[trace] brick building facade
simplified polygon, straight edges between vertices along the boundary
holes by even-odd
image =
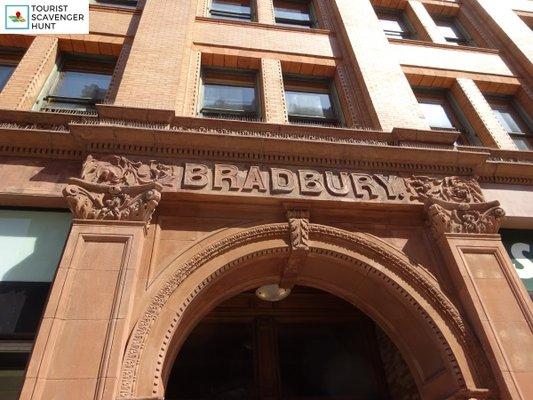
[[[533,39],[533,5],[528,0],[147,0],[133,1],[93,0],[90,6],[90,35],[36,36],[0,35],[0,277],[0,398],[29,400],[234,399],[533,399],[533,282]],[[272,303],[257,299],[267,292],[288,298]]]

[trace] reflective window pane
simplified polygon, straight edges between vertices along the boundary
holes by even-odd
[[[24,379],[26,365],[27,363],[29,354],[25,352],[5,352],[0,349],[0,399],[5,400],[18,400]]]
[[[493,109],[494,114],[498,120],[505,130],[509,133],[521,133],[521,129],[511,113],[509,111],[502,109]]]
[[[290,24],[291,22],[294,24],[305,26],[305,25],[310,26],[312,22],[309,7],[307,3],[299,2],[293,2],[278,1],[274,2],[276,22],[281,23]]]
[[[105,98],[111,79],[111,75],[84,72],[64,71],[59,73],[59,79],[50,94],[55,96],[77,98],[90,99],[99,102]]]
[[[453,129],[454,127],[447,114],[443,106],[444,105],[439,104],[420,101],[419,104],[425,118],[431,128],[440,129]]]
[[[390,13],[378,13],[378,20],[381,27],[385,33],[387,37],[400,38],[408,38],[410,35],[406,28],[401,15],[394,14]]]
[[[2,90],[11,76],[15,68],[15,66],[9,65],[0,65],[0,90]]]
[[[328,119],[336,119],[336,117],[329,94],[325,93],[319,93],[296,91],[286,90],[285,95],[287,104],[287,108],[289,116],[298,116],[319,118]]]
[[[59,263],[71,223],[71,214],[63,212],[26,211],[12,210],[0,210],[0,278],[0,336],[27,336],[31,338],[36,331],[49,288]]]
[[[251,19],[251,8],[248,2],[235,1],[213,0],[211,6],[210,12],[212,16],[219,18],[236,19]]]
[[[256,110],[255,87],[249,87],[237,86],[218,84],[206,84],[204,87],[204,101],[203,106],[210,109],[255,112]]]
[[[462,33],[453,21],[445,20],[436,20],[435,22],[438,28],[448,43],[453,44],[463,44],[465,41],[464,35]]]

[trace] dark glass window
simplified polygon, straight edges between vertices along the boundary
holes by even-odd
[[[406,22],[404,14],[400,11],[378,10],[377,14],[380,25],[384,32],[386,36],[390,38],[403,39],[411,38],[412,34]]]
[[[480,144],[476,136],[471,129],[465,126],[466,121],[452,105],[451,97],[446,91],[438,90],[433,90],[415,89],[415,94],[417,98],[421,112],[428,123],[431,129],[438,130],[451,130],[460,132],[460,136],[455,144],[463,145],[476,145]]]
[[[71,214],[66,212],[34,211],[0,209],[0,383],[0,399],[17,399],[23,382],[24,372],[43,311],[51,284],[61,257],[71,223]]]
[[[15,66],[11,65],[4,65],[0,64],[0,91],[3,89],[15,69]]]
[[[210,15],[213,17],[227,19],[245,20],[250,21],[252,20],[252,9],[249,1],[243,0],[212,0],[210,11]]]
[[[90,0],[90,3],[93,4],[103,5],[116,6],[131,8],[135,8],[137,5],[138,1],[136,0]]]
[[[274,3],[275,19],[277,24],[293,26],[299,26],[309,28],[315,27],[316,23],[310,5],[307,1],[279,1],[275,0]]]
[[[310,78],[294,77],[289,77],[284,78],[285,96],[287,105],[287,109],[290,122],[301,123],[309,123],[329,125],[339,125],[339,116],[332,92],[333,89],[330,81]]]
[[[0,48],[0,91],[4,88],[15,69],[18,64],[24,53],[25,49],[15,48]]]
[[[256,92],[256,74],[248,71],[237,72],[233,71],[211,70],[205,70],[202,75],[203,85],[203,103],[200,112],[202,116],[218,118],[231,118],[257,120],[259,116]]]
[[[529,125],[513,104],[512,100],[507,98],[489,98],[489,102],[492,108],[494,114],[501,125],[510,136],[516,145],[520,150],[533,150],[533,137]]]
[[[454,18],[435,18],[435,23],[443,36],[448,43],[454,45],[465,45],[465,46],[473,44],[466,34],[464,30],[462,29]]]
[[[503,229],[500,232],[502,239],[502,241],[509,255],[519,277],[524,284],[531,298],[533,299],[533,230]]]
[[[90,111],[94,109],[95,104],[103,102],[110,84],[115,64],[115,59],[90,59],[85,57],[77,59],[70,56],[65,56],[59,68],[59,71],[53,76],[49,90],[47,95],[43,98],[44,102],[41,109],[50,110],[58,110],[65,109],[81,111]]]

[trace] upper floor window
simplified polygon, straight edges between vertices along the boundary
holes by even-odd
[[[228,118],[256,120],[259,118],[259,110],[256,92],[257,92],[257,81],[255,72],[211,69],[205,69],[202,74],[202,107],[199,113],[203,116],[218,118]]]
[[[230,19],[250,21],[252,20],[252,9],[249,0],[212,0],[211,5],[210,11],[210,15],[217,18]]]
[[[276,23],[281,25],[296,26],[307,28],[312,28],[316,26],[315,20],[310,3],[306,1],[291,0],[287,1],[274,0],[274,10]]]
[[[0,91],[4,88],[19,62],[23,54],[23,50],[12,48],[5,48],[0,50]]]
[[[445,18],[437,17],[433,19],[439,30],[449,44],[456,45],[463,45],[467,46],[472,44],[472,42],[462,27],[458,23],[455,18]]]
[[[90,3],[93,4],[104,5],[115,6],[131,8],[135,8],[137,6],[138,2],[137,0],[90,0]]]
[[[419,105],[420,109],[431,129],[438,130],[450,130],[459,131],[462,135],[457,139],[457,144],[465,145],[472,144],[470,145],[479,144],[477,139],[470,129],[465,129],[466,120],[462,119],[460,114],[454,108],[447,93],[439,90],[433,91],[416,89],[415,92]]]
[[[83,56],[75,57],[76,56],[63,55],[57,71],[51,77],[44,91],[40,108],[46,110],[52,110],[65,109],[81,111],[89,111],[94,110],[95,104],[102,103],[106,96],[111,81],[112,75],[115,65],[115,60],[106,58],[91,58]]]
[[[285,76],[284,80],[285,96],[289,121],[297,123],[305,123],[327,125],[340,125],[340,107],[337,102],[332,82],[328,80],[295,76]]]
[[[412,32],[408,25],[403,12],[395,10],[378,10],[376,11],[380,25],[384,32],[387,37],[392,38],[403,39],[407,39],[412,37]]]
[[[518,111],[518,107],[515,107],[512,101],[506,98],[489,98],[489,102],[496,117],[502,126],[511,137],[519,150],[533,150],[533,136],[531,133],[530,125],[527,121],[527,116]]]

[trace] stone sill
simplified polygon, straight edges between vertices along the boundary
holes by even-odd
[[[500,53],[498,49],[484,48],[480,47],[444,44],[431,42],[432,41],[426,41],[414,39],[404,39],[388,38],[390,43],[405,44],[433,48],[437,48],[452,49],[464,51],[477,52],[493,54],[498,54]]]

